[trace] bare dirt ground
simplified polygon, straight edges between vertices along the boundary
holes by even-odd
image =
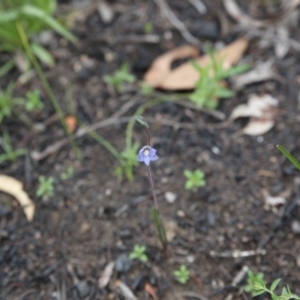
[[[134,181],[119,180],[112,174],[117,162],[110,153],[87,135],[76,140],[84,158],[78,161],[69,145],[37,162],[28,155],[11,164],[1,165],[1,173],[15,177],[22,181],[36,205],[34,221],[28,223],[19,204],[7,194],[0,194],[0,300],[31,299],[126,299],[118,287],[121,282],[127,285],[138,299],[152,299],[145,289],[145,284],[149,284],[155,289],[158,299],[251,299],[250,295],[242,291],[247,281],[245,276],[234,286],[233,280],[245,266],[256,272],[263,272],[268,282],[280,277],[283,285],[289,284],[292,291],[299,294],[300,243],[299,232],[292,225],[299,221],[299,173],[276,149],[276,144],[282,144],[300,158],[299,151],[299,51],[291,48],[284,58],[276,58],[273,47],[260,47],[261,38],[253,37],[244,56],[253,62],[274,59],[276,78],[247,86],[234,97],[221,101],[218,109],[228,117],[236,105],[247,102],[250,93],[270,93],[279,100],[279,111],[273,128],[263,136],[236,135],[244,127],[246,120],[239,120],[220,126],[221,121],[205,113],[190,110],[173,103],[160,104],[147,110],[145,116],[156,118],[157,122],[151,125],[152,140],[160,159],[151,165],[160,204],[160,210],[168,229],[174,236],[170,243],[168,258],[162,256],[151,216],[152,200],[144,165],[136,169]],[[137,77],[141,78],[154,59],[160,54],[186,42],[179,32],[165,20],[154,1],[110,1],[114,16],[108,25],[101,20],[96,1],[83,5],[77,1],[61,1],[58,12],[66,13],[82,5],[81,16],[72,29],[80,41],[74,46],[55,36],[50,49],[57,62],[55,68],[45,71],[66,113],[74,113],[82,123],[91,124],[109,118],[127,101],[138,95],[136,86],[121,94],[114,94],[103,81],[103,75],[110,74],[126,62]],[[208,13],[202,17],[187,1],[172,1],[171,8],[200,41],[222,42],[226,44],[244,34],[236,30],[236,24],[225,12],[220,1],[207,1]],[[49,102],[45,99],[46,109],[33,117],[34,122],[46,124],[43,132],[31,132],[16,116],[1,123],[0,130],[9,129],[14,144],[39,152],[63,137],[63,130]],[[97,131],[120,151],[124,150],[126,123],[117,123]],[[185,191],[183,170],[199,168],[205,172],[207,185],[194,193]],[[45,201],[35,196],[39,175],[55,176],[55,196]],[[146,245],[149,260],[146,264],[127,259],[135,244]],[[159,43],[136,42],[134,36],[144,36],[143,26],[147,21],[153,24],[153,33],[159,37]],[[192,274],[187,285],[180,285],[175,280],[172,272],[184,263]],[[116,265],[107,288],[99,288],[99,281],[108,262],[115,262]],[[286,205],[271,207],[265,205],[264,190],[273,196],[285,195]],[[198,128],[188,129],[161,125],[161,119],[198,124]],[[70,166],[74,167],[75,175],[67,180],[60,180],[60,174]],[[37,78],[16,90],[20,95],[33,86],[40,86]],[[138,127],[134,132],[134,139],[144,145],[146,138]],[[18,76],[18,71],[14,70],[1,81],[1,87]],[[175,203],[167,203],[164,194],[169,191],[177,195]],[[293,27],[290,34],[295,40],[300,36],[299,25]],[[125,114],[130,117],[138,107],[134,107]],[[92,61],[91,65],[84,63],[87,57]]]

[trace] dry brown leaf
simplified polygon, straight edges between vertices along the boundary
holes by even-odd
[[[275,197],[271,196],[267,190],[263,189],[262,192],[265,199],[265,201],[266,205],[271,206],[277,206],[286,204],[286,198],[281,195],[282,196],[277,196]]]
[[[112,276],[115,263],[113,262],[109,262],[111,263],[108,263],[103,272],[101,276],[98,281],[98,285],[100,289],[106,287],[110,280],[111,276]]]
[[[253,136],[257,136],[262,135],[268,132],[274,125],[274,120],[266,119],[264,119],[252,118],[250,121],[242,131],[244,134]]]
[[[11,195],[17,199],[20,204],[23,208],[23,209],[28,221],[32,221],[34,216],[35,208],[35,206],[33,202],[29,197],[27,193],[23,190],[23,183],[18,180],[12,177],[4,175],[0,175],[0,191]]]
[[[191,63],[187,62],[178,67],[173,70],[166,76],[164,80],[157,84],[156,86],[168,90],[184,90],[191,89],[195,88],[196,83],[199,78],[199,73]],[[246,38],[242,38],[225,47],[222,50],[215,52],[215,59],[223,61],[223,68],[227,69],[239,61],[244,52],[248,46],[248,41]],[[195,60],[200,66],[204,66],[208,65],[211,61],[209,55],[205,55]]]
[[[129,300],[137,300],[136,296],[135,296],[131,290],[126,284],[119,280],[118,279],[115,283],[115,286],[124,297]]]
[[[196,58],[199,54],[198,49],[193,46],[189,45],[185,45],[174,49],[162,55],[155,59],[147,73],[145,74],[144,79],[146,83],[153,87],[159,86],[162,81],[168,76],[171,71],[171,65],[173,61],[190,57]]]
[[[273,127],[275,123],[275,119],[277,112],[278,100],[268,94],[264,95],[265,96],[251,95],[247,104],[242,104],[237,106],[232,112],[230,119],[234,120],[234,119],[242,117],[252,117],[247,125],[242,131],[245,134],[253,136],[261,135],[269,131]]]

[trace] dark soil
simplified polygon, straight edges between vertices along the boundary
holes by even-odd
[[[300,133],[298,104],[299,76],[299,53],[290,49],[288,55],[275,63],[279,79],[249,86],[232,98],[220,101],[219,109],[228,117],[235,106],[246,101],[250,93],[269,93],[279,99],[280,107],[275,127],[262,137],[235,135],[245,124],[244,120],[237,120],[226,126],[220,126],[220,121],[209,115],[169,103],[161,104],[147,110],[145,115],[157,119],[157,123],[151,124],[152,141],[160,159],[151,165],[161,213],[168,231],[175,234],[169,245],[167,258],[163,256],[151,217],[152,199],[145,167],[141,165],[136,169],[134,181],[119,180],[112,174],[118,163],[111,154],[88,135],[76,140],[84,158],[78,160],[69,144],[37,163],[28,156],[19,158],[16,163],[1,165],[1,173],[20,179],[36,205],[34,221],[29,223],[17,201],[6,194],[0,194],[0,300],[31,299],[125,299],[117,288],[117,279],[126,284],[139,299],[152,299],[144,288],[146,283],[152,285],[160,299],[240,299],[252,299],[242,288],[246,283],[246,276],[235,286],[231,283],[245,265],[256,272],[263,272],[268,283],[277,278],[282,278],[281,286],[288,284],[294,293],[300,293],[300,237],[292,229],[292,223],[300,219],[299,196],[299,174],[276,148],[276,144],[282,144],[300,159],[298,138]],[[103,75],[111,74],[126,61],[134,74],[141,78],[154,59],[163,52],[186,43],[179,33],[162,17],[153,1],[111,1],[111,6],[116,15],[110,24],[102,23],[94,2],[81,9],[83,17],[75,23],[73,30],[80,42],[73,46],[56,36],[50,49],[56,60],[56,66],[50,70],[45,68],[46,75],[66,114],[75,114],[82,123],[91,124],[107,119],[134,97],[140,97],[140,103],[146,100],[137,94],[138,85],[133,85],[121,94],[114,93],[103,81]],[[63,130],[45,93],[44,98],[46,107],[42,113],[31,115],[32,122],[46,124],[42,132],[32,132],[15,116],[2,122],[0,130],[9,130],[13,145],[39,152],[64,137]],[[223,11],[220,3],[211,0],[208,14],[202,17],[185,1],[172,1],[172,8],[202,42],[206,40],[228,42],[237,37],[233,21],[226,15],[230,31],[223,36],[217,11]],[[102,128],[96,132],[108,140],[121,152],[125,147],[126,124],[117,122],[113,126]],[[205,172],[207,185],[194,193],[185,191],[183,170],[197,168]],[[42,200],[35,196],[39,175],[55,177],[55,197]],[[255,62],[275,57],[273,47],[259,48],[257,39],[253,39],[245,55],[250,61]],[[131,42],[128,35],[144,35],[143,26],[148,20],[154,25],[153,32],[160,37],[160,42],[153,44]],[[146,245],[149,260],[146,264],[126,259],[135,244]],[[274,197],[284,192],[288,194],[286,205],[270,208],[265,205],[263,190],[267,190]],[[98,282],[106,266],[111,260],[118,264],[107,287],[100,290]],[[181,285],[174,280],[173,271],[184,263],[192,274],[187,285]],[[198,124],[198,129],[186,129],[160,125],[161,119]],[[37,77],[15,91],[21,95],[35,87],[41,87]],[[58,12],[71,12],[80,2],[62,1]],[[0,82],[3,89],[10,80],[15,80],[20,73],[14,69]],[[59,176],[72,165],[76,173],[72,178],[62,181]],[[145,136],[140,128],[135,128],[134,140],[145,145]],[[246,257],[235,257],[236,251],[253,251],[258,249],[265,250]],[[178,199],[172,204],[165,200],[165,192],[175,193]],[[136,105],[125,114],[130,117],[136,110]],[[172,34],[171,39],[165,39],[167,30]],[[86,57],[93,61],[85,65]],[[111,43],[110,37],[117,39]]]

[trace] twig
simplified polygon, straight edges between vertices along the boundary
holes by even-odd
[[[160,38],[158,35],[148,34],[146,35],[125,35],[121,36],[105,35],[100,36],[96,38],[96,41],[106,42],[110,44],[121,43],[144,43],[155,44],[160,42]]]
[[[181,292],[180,295],[184,297],[194,298],[202,300],[207,300],[209,299],[204,296],[200,294],[192,292],[188,292],[188,291],[186,292]]]
[[[200,0],[188,0],[190,4],[194,6],[197,11],[199,12],[199,14],[203,15],[207,13],[207,9],[203,2]]]
[[[273,42],[279,42],[287,44],[292,48],[295,50],[300,52],[300,43],[297,41],[293,39],[289,38],[285,38],[278,35],[270,32],[271,31],[265,31],[257,29],[252,29],[254,28],[248,29],[244,29],[246,28],[242,27],[238,30],[242,31],[246,31],[246,32],[249,36],[253,36],[260,37],[264,39],[269,40]]]
[[[222,252],[219,253],[215,251],[209,251],[209,255],[212,257],[216,257],[231,258],[247,257],[251,256],[262,255],[266,255],[267,253],[267,251],[262,249],[256,249],[258,250],[253,250],[243,251],[237,250]]]
[[[132,117],[127,117],[117,118],[113,117],[102,121],[85,127],[78,130],[71,138],[72,141],[98,129],[113,125],[121,124],[122,123],[126,123],[132,119]],[[59,150],[70,142],[70,138],[64,138],[52,145],[47,147],[44,151],[40,152],[35,151],[31,152],[31,156],[35,161],[39,161]],[[193,129],[202,128],[204,126],[200,124],[186,123],[180,123],[172,120],[166,119],[158,120],[154,118],[148,117],[144,117],[145,121],[152,123],[161,124],[165,126],[171,126],[175,128]]]
[[[153,0],[158,6],[165,16],[169,21],[176,29],[180,31],[181,34],[185,39],[188,42],[195,45],[199,45],[199,40],[190,33],[183,22],[181,22],[166,2],[165,0]]]

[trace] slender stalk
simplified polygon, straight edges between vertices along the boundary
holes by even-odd
[[[156,212],[159,212],[158,201],[157,199],[155,190],[152,177],[150,168],[150,164],[149,166],[146,166],[147,170],[147,171],[149,182],[150,185],[153,198],[156,210],[158,211]]]
[[[80,151],[75,142],[71,139],[71,135],[66,125],[63,112],[55,96],[45,75],[39,63],[36,58],[32,52],[28,39],[20,22],[16,22],[16,24],[15,24],[23,44],[25,51],[27,55],[31,61],[44,87],[53,106],[57,113],[65,131],[67,135],[70,139],[72,147],[76,154],[77,158],[81,157]]]

